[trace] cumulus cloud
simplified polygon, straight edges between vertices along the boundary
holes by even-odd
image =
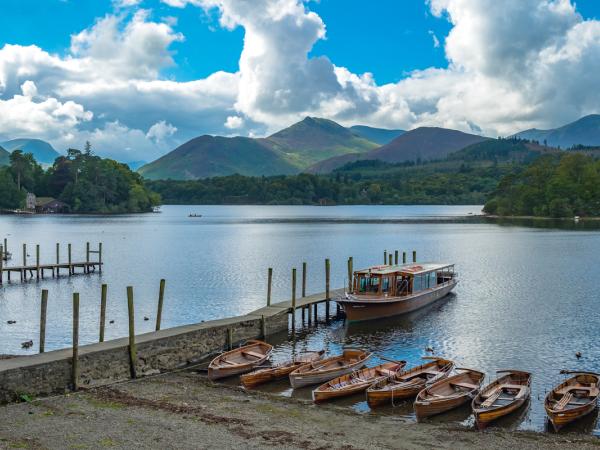
[[[225,125],[226,128],[231,129],[238,129],[243,126],[244,122],[243,118],[238,116],[228,116],[226,121],[224,125]]]
[[[163,120],[163,121],[158,122],[151,126],[146,135],[146,137],[158,143],[163,142],[167,138],[171,137],[177,130],[177,128]]]

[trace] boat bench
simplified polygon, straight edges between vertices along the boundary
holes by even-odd
[[[397,373],[386,369],[377,369],[377,372],[382,376],[390,377],[395,375]]]
[[[252,351],[244,351],[243,350],[242,355],[246,356],[250,356],[259,359],[264,358],[265,355],[264,354],[260,354]]]
[[[554,408],[556,410],[560,410],[564,409],[571,400],[573,396],[573,394],[569,393],[567,393],[563,395],[563,397],[557,403]]]
[[[477,385],[465,382],[452,382],[451,385],[454,386],[460,387],[472,390],[477,388],[478,387]]]
[[[561,394],[574,393],[579,393],[584,394],[591,397],[595,397],[599,395],[600,391],[597,387],[593,386],[567,386],[557,391],[557,393]]]

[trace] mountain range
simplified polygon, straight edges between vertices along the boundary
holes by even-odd
[[[32,153],[38,163],[47,164],[53,164],[56,158],[61,155],[47,142],[37,139],[30,139],[24,138],[22,139],[15,139],[0,143],[1,146],[11,153],[15,150],[21,150],[25,153]]]
[[[544,142],[549,146],[555,147],[568,148],[576,145],[593,146],[600,146],[600,115],[596,114],[592,114],[581,118],[578,120],[558,128],[546,130],[531,129],[520,132],[514,135],[516,137],[538,141],[543,144]]]

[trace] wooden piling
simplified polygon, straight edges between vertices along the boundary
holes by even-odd
[[[133,291],[133,287],[129,286],[127,288],[128,316],[129,320],[129,357],[131,378],[137,378],[136,365],[136,349],[135,338],[134,315],[134,306]]]
[[[387,250],[384,250],[383,261],[384,265],[387,264]]]
[[[24,267],[26,267],[27,263],[27,252],[26,245],[24,242],[23,247],[23,268],[21,271],[21,281],[24,281],[26,278],[26,273]]]
[[[45,349],[46,320],[47,308],[48,290],[42,290],[41,301],[40,323],[39,346],[39,353],[44,353]]]
[[[312,324],[312,320],[313,306],[314,305],[310,304],[308,306],[308,325],[310,325]]]
[[[4,284],[3,283],[3,265],[4,259],[3,248],[4,248],[2,244],[0,244],[0,285]]]
[[[161,324],[162,313],[164,297],[165,283],[165,279],[160,279],[159,293],[158,306],[157,310],[156,325],[155,330],[158,331],[160,330]]]
[[[72,246],[70,242],[68,245],[68,256],[69,274],[70,276],[73,275],[72,256]]]
[[[37,245],[36,246],[36,279],[39,280],[40,276],[40,248],[39,244]]]
[[[395,250],[394,255],[394,262],[397,266],[399,262],[399,254],[398,250]]]
[[[98,260],[99,264],[98,265],[99,273],[102,273],[102,242],[99,243],[98,256]]]
[[[107,303],[107,284],[102,284],[101,289],[101,298],[100,319],[99,342],[104,342],[105,332],[106,305]]]
[[[79,375],[78,352],[79,330],[79,293],[73,293],[73,336],[72,359],[72,386],[74,391],[77,391],[79,386]]]
[[[89,273],[90,251],[90,244],[88,241],[86,244],[86,265],[84,271],[85,273]]]
[[[307,263],[305,262],[303,262],[302,267],[302,297],[306,297],[306,289],[307,271]],[[304,313],[303,311],[303,315],[304,317]]]
[[[273,270],[274,269],[270,268],[268,270],[268,279],[267,298],[267,306],[270,306],[271,302],[272,281]]]
[[[261,330],[262,340],[266,342],[267,338],[266,320],[264,315],[261,315]]]
[[[296,322],[295,322],[296,300],[296,268],[292,268],[292,304],[291,308],[292,316],[292,333],[295,333],[295,328]]]
[[[56,272],[56,277],[59,277],[60,273],[59,265],[60,263],[60,244],[58,243],[56,243],[56,265],[57,263]]]
[[[417,259],[417,257],[416,250],[413,250],[412,255],[412,259],[413,263],[416,263]]]
[[[326,298],[325,304],[326,308],[326,322],[329,322],[330,316],[330,260],[326,258],[325,263],[325,267],[326,289],[326,294],[325,298]]]
[[[349,257],[347,262],[348,268],[347,266],[348,276],[348,292],[352,293],[353,287],[353,257]]]
[[[402,260],[403,264],[406,264],[407,260],[406,256],[406,252],[404,251],[403,250],[402,256]]]

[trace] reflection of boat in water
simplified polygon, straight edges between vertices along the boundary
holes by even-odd
[[[203,216],[200,214],[190,213],[188,217],[193,218],[198,218]]]
[[[359,321],[377,319],[409,313],[424,307],[446,296],[458,284],[453,264],[425,263],[413,264],[374,266],[354,273],[351,291],[335,301],[343,308],[348,321]]]

